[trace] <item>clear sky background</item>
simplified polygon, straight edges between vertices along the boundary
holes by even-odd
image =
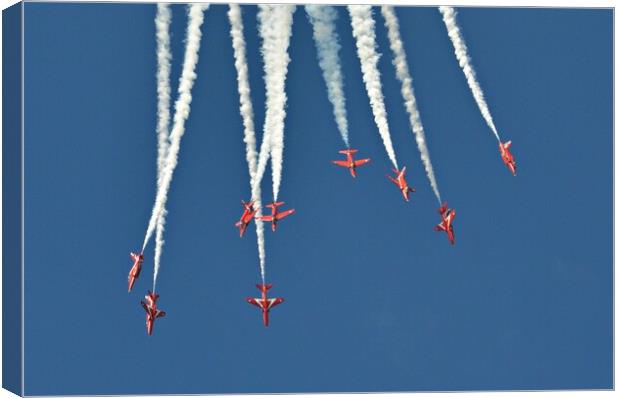
[[[243,299],[258,294],[259,270],[254,226],[242,240],[233,225],[241,214],[240,200],[250,196],[226,6],[213,6],[206,12],[193,100],[168,203],[169,217],[158,287],[160,307],[169,313],[156,323],[153,337],[146,335],[140,299],[152,285],[153,245],[149,244],[142,273],[132,293],[127,294],[128,252],[139,250],[155,196],[156,154],[155,6],[146,4],[25,4],[25,394],[63,394],[203,393],[612,388],[612,39],[612,10],[459,8],[458,20],[501,137],[512,141],[519,174],[514,178],[500,160],[496,140],[482,119],[455,58],[439,12],[433,8],[396,8],[440,192],[456,211],[456,246],[432,229],[439,221],[438,206],[424,172],[402,102],[381,15],[375,8],[381,74],[392,137],[399,163],[408,167],[410,183],[418,189],[408,204],[384,175],[391,170],[365,92],[346,10],[340,7],[338,24],[352,146],[373,160],[355,178],[330,163],[342,147],[318,64],[310,26],[302,7],[295,12],[286,90],[288,95],[281,199],[298,211],[273,232],[267,230],[267,279],[286,302],[272,311],[270,328],[263,328],[259,311]],[[261,130],[264,118],[264,86],[254,6],[243,7],[256,126]],[[186,20],[185,6],[174,5],[172,31],[174,100],[183,56]],[[271,173],[266,170],[262,200],[271,200]]]

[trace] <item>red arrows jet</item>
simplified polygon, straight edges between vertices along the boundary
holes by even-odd
[[[500,153],[501,153],[501,157],[506,166],[510,169],[514,176],[516,176],[516,163],[514,159],[512,154],[510,153],[509,149],[513,142],[509,141],[505,143],[499,143]]]
[[[435,231],[445,231],[451,244],[455,244],[455,240],[454,233],[452,223],[454,219],[455,215],[455,209],[448,209],[447,203],[444,203],[438,210],[438,211],[442,218],[442,222],[435,227]]]
[[[244,211],[239,221],[234,225],[239,228],[240,233],[240,237],[244,237],[243,236],[247,228],[247,227],[254,217],[256,211],[253,206],[254,201],[246,202],[242,200],[242,203],[244,207]]]
[[[283,302],[285,300],[282,298],[267,298],[267,292],[272,286],[272,284],[257,284],[256,286],[261,292],[261,298],[246,298],[247,302],[254,305],[258,307],[262,310],[263,320],[264,326],[268,328],[269,322],[269,313],[270,309]]]
[[[347,156],[347,160],[337,160],[331,161],[336,165],[348,168],[352,177],[356,178],[356,168],[369,162],[370,162],[370,158],[364,159],[354,160],[352,155],[359,151],[355,149],[345,149],[338,152]]]
[[[152,335],[153,328],[155,319],[158,318],[163,317],[167,314],[165,312],[157,309],[157,304],[156,302],[160,295],[148,291],[147,295],[145,297],[146,303],[145,301],[141,301],[142,306],[146,312],[146,326],[148,335]]]
[[[413,187],[409,187],[405,179],[406,167],[402,167],[404,168],[400,171],[393,169],[396,179],[388,175],[388,179],[397,185],[403,196],[406,201],[409,201],[409,192],[415,192],[415,189]]]
[[[282,212],[278,212],[277,209],[280,206],[284,205],[285,202],[274,202],[265,206],[272,209],[271,215],[260,216],[262,217],[258,218],[263,221],[272,223],[272,231],[276,231],[277,226],[277,222],[282,219],[295,212],[295,210],[293,209],[286,210]]]
[[[128,277],[128,291],[130,292],[134,285],[135,281],[139,276],[141,271],[141,267],[144,259],[143,253],[138,254],[131,252],[130,256],[134,262],[132,267],[130,270]]]

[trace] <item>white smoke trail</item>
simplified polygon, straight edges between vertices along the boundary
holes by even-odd
[[[228,15],[231,27],[231,35],[235,61],[235,66],[237,73],[237,80],[240,103],[240,112],[244,126],[244,141],[246,145],[246,159],[248,164],[252,197],[256,211],[256,217],[260,217],[262,213],[261,195],[260,178],[257,182],[257,159],[255,130],[253,108],[250,93],[250,87],[248,73],[248,67],[246,57],[246,47],[243,29],[243,24],[240,7],[236,4],[230,4]],[[266,259],[264,235],[264,225],[262,221],[255,219],[261,276],[263,284],[265,283],[265,263]],[[267,156],[269,147],[265,146],[265,153]]]
[[[455,50],[455,54],[460,65],[465,75],[468,84],[481,113],[490,128],[495,135],[498,141],[501,141],[484,97],[483,92],[476,78],[476,75],[469,58],[466,45],[456,21],[456,12],[452,7],[442,6],[438,8],[442,14],[448,33]]]
[[[283,158],[285,106],[286,102],[285,82],[290,60],[288,53],[292,24],[292,16],[295,9],[295,5],[270,5],[260,4],[258,13],[259,31],[262,41],[261,51],[263,56],[264,66],[264,77],[266,89],[266,111],[263,132],[263,146],[268,137],[269,141],[272,166],[273,196],[277,202],[282,174]],[[262,176],[260,173],[261,159],[259,155],[259,164],[256,175]]]
[[[377,67],[379,56],[376,51],[376,44],[374,27],[375,23],[372,14],[371,6],[365,5],[348,5],[348,9],[351,19],[353,34],[356,40],[357,53],[360,60],[364,83],[368,94],[375,121],[389,157],[394,167],[398,169],[398,165],[391,140],[381,85],[380,74]]]
[[[196,76],[195,69],[197,63],[201,37],[201,27],[204,17],[204,11],[208,8],[209,4],[191,4],[189,8],[189,17],[187,31],[187,39],[182,72],[179,85],[179,96],[175,104],[175,111],[172,130],[170,134],[170,144],[162,172],[160,184],[158,188],[155,202],[149,222],[142,248],[144,250],[156,226],[157,221],[165,208],[168,194],[174,170],[178,162],[178,155],[181,139],[185,131],[185,122],[189,116],[192,97],[191,92]]]
[[[168,4],[159,3],[157,6],[157,15],[155,20],[157,44],[157,71],[158,113],[157,134],[158,142],[157,165],[157,186],[159,190],[161,183],[161,178],[169,143],[170,94],[171,90],[170,85],[170,66],[171,58],[169,28],[171,20],[171,12]],[[155,291],[157,278],[160,266],[160,261],[164,243],[163,235],[164,231],[167,211],[164,209],[157,220],[156,231],[156,240],[154,260],[153,291]]]
[[[328,97],[333,107],[333,112],[336,123],[343,140],[347,148],[350,147],[348,136],[348,125],[343,88],[343,79],[338,51],[340,51],[339,37],[335,29],[335,21],[337,18],[337,11],[333,6],[311,5],[306,5],[305,9],[309,19],[313,27],[313,35],[318,54],[319,64],[322,70],[328,93]]]
[[[170,105],[171,89],[170,84],[171,62],[171,57],[169,28],[171,20],[171,12],[168,4],[160,3],[157,6],[157,15],[155,20],[157,44],[157,67],[158,117],[157,129],[158,145],[157,167],[158,179],[158,185],[161,176],[168,147],[169,133]]]
[[[394,57],[393,61],[396,71],[397,78],[401,83],[401,92],[412,129],[415,135],[416,142],[429,180],[432,188],[440,204],[441,204],[441,199],[425,139],[425,135],[419,112],[417,106],[413,88],[412,79],[408,66],[405,52],[399,31],[399,22],[392,6],[383,5],[381,10],[388,33],[388,37]]]
[[[154,258],[154,265],[153,288],[154,293],[156,289],[156,284],[160,266],[160,261],[164,243],[163,235],[165,227],[167,212],[168,211],[164,208],[159,217],[157,221],[156,230],[156,237],[155,242],[156,242]]]
[[[228,18],[231,25],[231,36],[234,53],[235,62],[235,66],[237,73],[238,90],[240,98],[240,112],[244,126],[244,141],[246,144],[246,158],[249,168],[250,177],[254,178],[257,162],[255,128],[253,118],[253,108],[250,95],[250,89],[246,56],[246,47],[240,6],[237,4],[229,4]]]

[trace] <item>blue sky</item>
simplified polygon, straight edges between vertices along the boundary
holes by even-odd
[[[226,6],[214,6],[206,13],[191,112],[169,198],[166,240],[158,284],[159,304],[169,315],[156,323],[153,337],[146,336],[140,298],[152,284],[152,244],[148,247],[143,272],[131,295],[126,292],[130,250],[139,250],[155,195],[156,151],[155,6],[143,4],[25,4],[25,394],[64,394],[204,393],[612,388],[612,10],[459,8],[458,20],[501,137],[513,140],[519,175],[513,178],[500,159],[496,141],[481,117],[456,61],[439,12],[433,8],[396,8],[431,156],[442,197],[456,210],[456,246],[450,247],[444,234],[434,232],[437,204],[423,170],[401,98],[380,13],[375,8],[380,69],[391,132],[399,164],[408,166],[410,183],[418,189],[407,204],[385,177],[391,167],[376,128],[364,88],[346,10],[339,7],[338,27],[352,146],[373,160],[354,181],[346,171],[330,164],[343,146],[331,113],[307,19],[301,7],[295,12],[287,84],[284,167],[280,198],[298,211],[283,222],[275,234],[267,231],[267,279],[287,302],[272,311],[270,328],[263,328],[258,310],[244,302],[260,279],[254,228],[242,240],[233,226],[242,211],[239,201],[250,196]],[[256,126],[263,126],[264,88],[254,6],[243,7]],[[183,54],[186,18],[184,6],[174,5],[172,26],[173,88],[176,92]],[[263,181],[264,201],[271,198],[270,170]]]

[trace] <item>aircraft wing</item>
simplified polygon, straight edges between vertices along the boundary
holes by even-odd
[[[336,161],[331,161],[335,164],[339,166],[345,167],[349,167],[349,163],[347,161],[339,160],[334,160]]]
[[[273,220],[273,216],[269,215],[265,215],[257,218],[263,221],[271,221]]]
[[[397,180],[392,177],[388,175],[387,178],[396,185],[400,187],[400,186]]]
[[[276,217],[277,220],[280,220],[286,217],[291,214],[293,214],[295,210],[294,209],[290,209],[285,211],[284,211],[280,213],[277,213],[275,217]],[[270,220],[271,222],[271,219]]]
[[[250,298],[246,298],[246,300],[247,302],[256,306],[262,309],[262,307],[260,303],[260,299]]]
[[[166,315],[166,312],[161,310],[157,310],[156,316],[154,317],[158,318],[163,317]]]
[[[360,159],[355,161],[354,163],[356,167],[359,166],[363,165],[369,162],[370,160],[370,158],[366,158],[368,159]]]
[[[446,230],[444,225],[443,224],[443,223],[436,225],[435,228],[436,231],[444,231]]]
[[[273,299],[269,299],[268,309],[276,306],[283,302],[285,300],[282,298],[271,298]]]

